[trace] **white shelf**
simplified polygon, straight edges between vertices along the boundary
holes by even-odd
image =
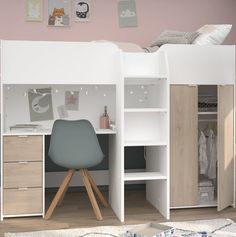
[[[217,115],[217,112],[211,112],[205,111],[207,112],[201,111],[203,112],[198,112],[198,115]]]
[[[147,180],[166,180],[167,178],[167,177],[159,172],[138,172],[132,173],[132,172],[130,173],[125,173],[124,176],[124,180],[126,181],[130,181]]]
[[[125,75],[125,79],[124,81],[125,85],[142,85],[151,84],[155,84],[158,82],[156,81],[164,80],[162,81],[167,81],[167,75],[163,74],[164,75]]]
[[[137,140],[139,141],[126,141],[124,142],[125,146],[125,147],[134,146],[167,146],[167,142],[163,141],[144,141],[146,140],[141,141]]]
[[[143,112],[147,113],[148,112],[158,112],[163,113],[161,112],[166,113],[167,111],[167,109],[163,108],[125,108],[124,111],[128,113]]]

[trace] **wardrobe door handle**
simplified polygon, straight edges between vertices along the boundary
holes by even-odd
[[[25,164],[28,164],[30,162],[26,161],[19,161],[18,164],[23,164],[21,165]]]
[[[27,191],[29,189],[26,187],[22,188],[18,188],[18,191]]]

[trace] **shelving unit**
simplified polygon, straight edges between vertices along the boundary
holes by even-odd
[[[132,173],[133,172],[129,173],[125,173],[124,180],[127,181],[149,180],[165,180],[167,179],[166,175],[164,175],[159,172],[136,172]]]
[[[122,175],[123,179],[123,188],[126,183],[132,182],[143,181],[146,185],[146,198],[164,217],[169,218],[169,85],[167,61],[164,52],[160,51],[161,52],[150,54],[124,53],[124,67],[123,96],[124,96],[122,109],[123,113],[123,143],[122,147],[123,151],[128,147],[144,147],[144,157],[146,161],[146,169],[139,172],[130,170],[127,173],[124,166]],[[123,215],[126,215],[124,210]],[[124,198],[123,205],[124,207]]]

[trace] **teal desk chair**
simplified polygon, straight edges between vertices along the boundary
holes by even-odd
[[[49,155],[55,164],[68,169],[67,174],[59,188],[45,216],[45,219],[49,219],[57,206],[61,204],[67,190],[72,177],[76,170],[80,170],[80,173],[94,211],[95,215],[98,220],[103,220],[102,215],[96,200],[94,193],[95,192],[102,203],[106,207],[110,206],[96,185],[89,173],[88,168],[98,165],[102,161],[104,157],[98,141],[97,136],[91,123],[87,120],[68,121],[66,120],[56,120],[53,126],[49,150]]]

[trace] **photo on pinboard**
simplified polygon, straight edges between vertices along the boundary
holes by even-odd
[[[68,0],[48,0],[48,25],[51,26],[59,26],[57,27],[69,26],[70,24],[70,1]]]
[[[121,28],[126,27],[137,27],[137,19],[136,8],[136,4],[135,0],[120,0],[118,3],[118,9],[119,25]]]
[[[30,120],[31,122],[36,121],[40,121],[53,120],[54,118],[53,113],[52,96],[51,92],[51,88],[43,88],[41,89],[29,89],[28,92],[28,100],[29,104]]]
[[[65,104],[66,110],[70,110],[75,111],[79,109],[79,91],[66,91],[65,94]]]
[[[74,9],[75,21],[78,22],[89,22],[91,19],[91,0],[74,0]]]

